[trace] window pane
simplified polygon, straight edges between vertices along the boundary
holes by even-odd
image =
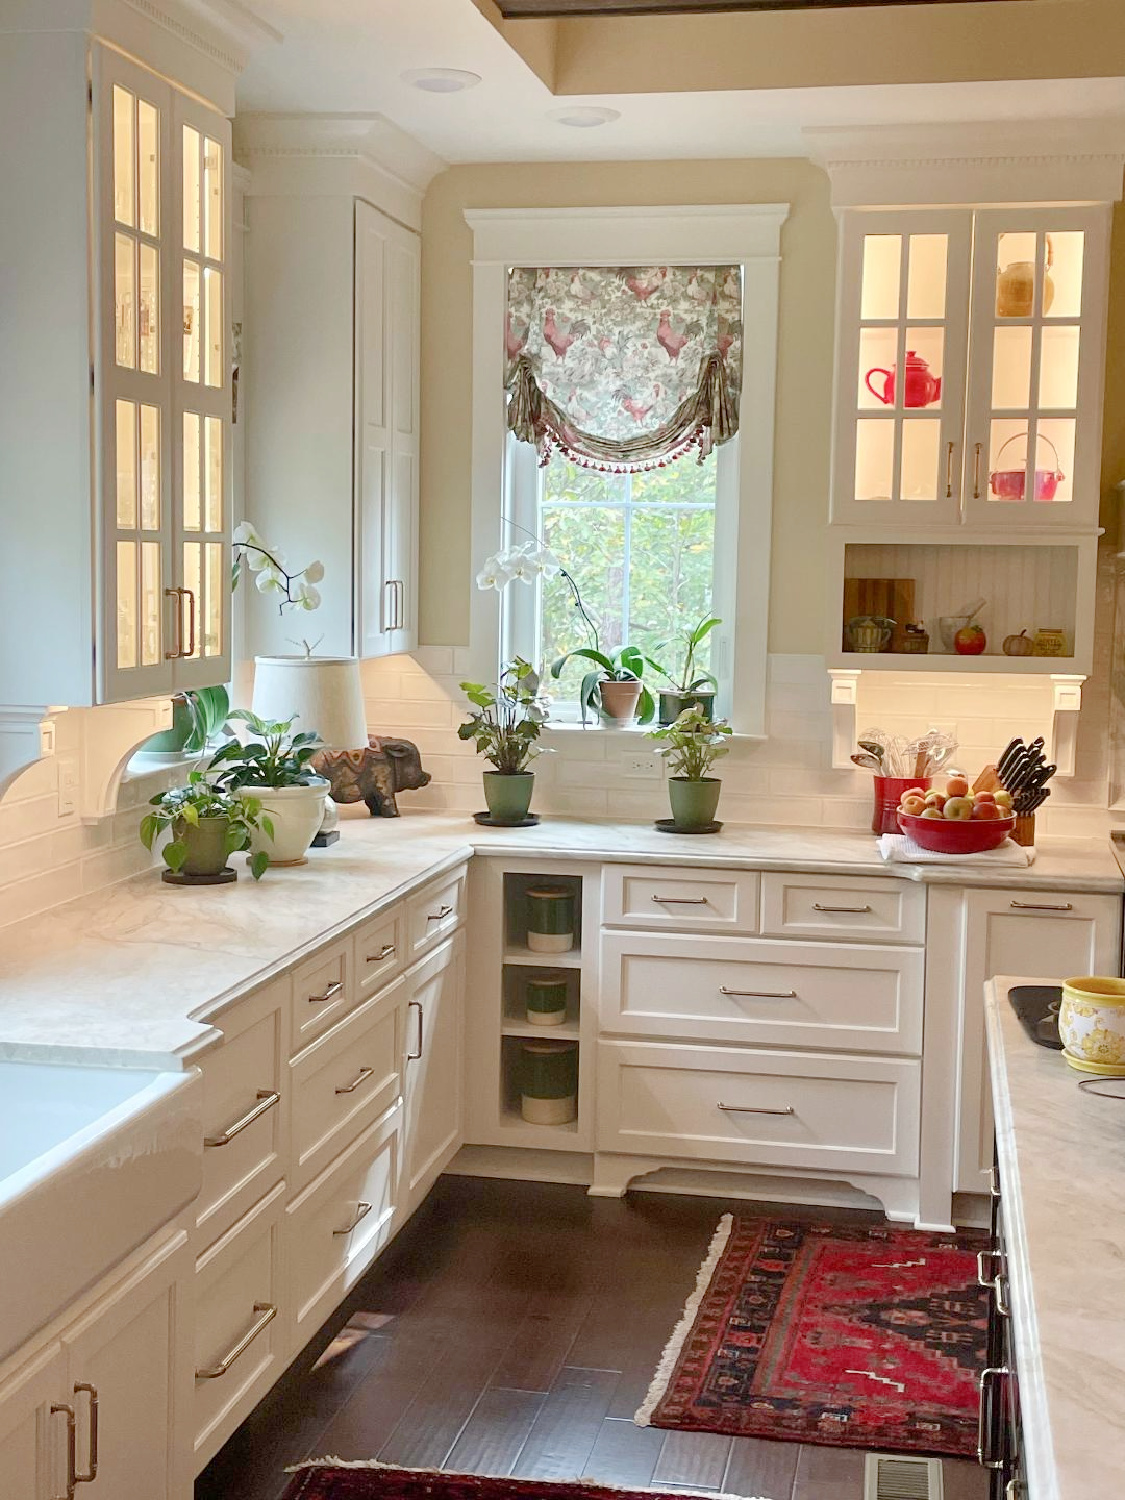
[[[856,424],[856,442],[855,498],[861,500],[880,500],[892,498],[895,424],[888,420],[862,420]]]
[[[198,263],[185,259],[183,267],[183,371],[185,380],[197,383],[200,377],[200,273]]]
[[[159,253],[157,249],[142,242],[139,249],[140,265],[140,369],[145,373],[159,374]]]
[[[133,96],[118,85],[113,86],[114,211],[117,222],[130,226],[134,225],[134,207],[135,163]]]
[[[137,601],[136,564],[136,544],[132,542],[118,542],[117,547],[117,666],[122,669],[131,669],[137,665],[136,636],[136,605]]]
[[[155,107],[141,99],[138,104],[139,188],[140,227],[143,232],[154,237],[159,234],[158,204],[159,200],[159,115]]]
[[[205,238],[205,252],[209,258],[222,259],[223,193],[222,149],[219,143],[209,138],[205,141],[204,164]]]
[[[992,404],[995,409],[1027,409],[1029,403],[1032,348],[1032,330],[1030,326],[996,327],[994,334]]]
[[[1039,403],[1042,408],[1071,409],[1077,407],[1080,330],[1078,326],[1046,324],[1042,331]]]
[[[937,498],[938,466],[941,426],[939,421],[928,419],[904,421],[902,429],[900,485],[900,497],[905,500],[932,500]]]
[[[1047,275],[1053,291],[1049,295],[1045,287],[1044,314],[1054,318],[1078,318],[1082,311],[1082,290],[1084,247],[1084,234],[1080,231],[1051,232],[1046,235],[1046,258],[1049,269]]]
[[[212,387],[220,387],[223,383],[223,357],[222,273],[209,267],[203,274],[206,303],[206,344],[207,348],[205,374],[205,383]]]
[[[185,531],[199,531],[201,524],[200,473],[200,417],[197,413],[185,412],[183,418],[183,523]]]
[[[185,543],[183,549],[183,576],[185,593],[189,596],[180,602],[184,612],[183,624],[184,654],[192,658],[198,658],[200,654],[200,621],[199,617],[201,601],[201,547],[199,543]],[[192,638],[192,619],[195,623],[194,642]]]
[[[947,263],[947,236],[943,234],[910,235],[907,304],[907,316],[912,319],[942,319],[945,315]]]
[[[193,127],[184,126],[182,143],[183,165],[182,199],[183,205],[183,249],[198,253],[201,247],[200,224],[200,135]]]
[[[208,656],[220,655],[222,651],[222,612],[224,589],[230,589],[223,560],[224,547],[217,543],[208,543],[206,547],[206,605],[203,635],[203,653]]]
[[[116,363],[123,368],[134,369],[136,364],[135,341],[135,282],[134,241],[130,236],[119,233],[115,235],[115,306],[116,328]]]
[[[206,513],[206,529],[211,532],[220,532],[223,527],[223,439],[221,419],[207,416],[205,423],[205,461],[204,466]]]
[[[131,530],[137,526],[136,445],[136,410],[133,402],[117,399],[116,406],[116,506],[117,525],[120,529]]]
[[[864,256],[862,278],[861,319],[894,319],[899,316],[900,284],[901,237],[896,235],[867,235],[864,240]]]
[[[144,665],[155,665],[160,659],[160,606],[162,594],[161,586],[160,545],[155,542],[143,542],[141,546],[141,625],[142,661]]]
[[[160,409],[146,404],[140,408],[141,423],[140,473],[141,477],[141,529],[148,531],[158,530],[160,525]]]

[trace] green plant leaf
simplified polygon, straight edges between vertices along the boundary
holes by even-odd
[[[164,846],[163,857],[168,867],[175,873],[179,872],[187,856],[187,849],[185,845],[177,841],[173,841]]]
[[[606,672],[611,674],[614,670],[614,662],[604,654],[592,648],[583,647],[571,651],[556,659],[550,669],[551,676],[556,679],[560,677],[568,662],[572,659],[577,658],[594,662]]]
[[[190,802],[185,801],[182,805],[180,811],[180,815],[185,822],[194,827],[198,827],[199,819],[199,811],[197,806]]]
[[[142,818],[139,831],[141,841],[146,849],[151,850],[159,828],[159,822],[155,815],[149,813]]]
[[[259,880],[268,868],[270,863],[270,855],[265,851],[258,851],[250,856],[248,863],[252,876],[255,881]]]
[[[262,814],[258,821],[258,825],[263,833],[272,841],[275,839],[275,826],[271,817],[267,814]]]

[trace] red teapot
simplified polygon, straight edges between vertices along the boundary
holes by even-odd
[[[905,407],[910,408],[926,407],[940,399],[942,380],[932,374],[926,360],[913,351],[907,351],[905,367]],[[889,370],[876,367],[866,372],[865,383],[872,394],[883,404],[893,405],[895,401],[896,383],[896,366]],[[881,393],[872,383],[872,376],[885,376]]]

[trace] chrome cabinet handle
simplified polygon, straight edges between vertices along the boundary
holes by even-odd
[[[204,1148],[216,1148],[225,1146],[263,1115],[276,1106],[280,1100],[280,1093],[273,1091],[259,1091],[256,1095],[257,1103],[248,1112],[218,1134],[204,1139]]]
[[[996,1273],[995,1269],[986,1270],[985,1266],[988,1262],[992,1267],[999,1258],[999,1251],[987,1249],[976,1252],[977,1277],[978,1287],[985,1288],[992,1287]]]
[[[395,628],[401,630],[405,628],[405,587],[402,579],[394,579],[395,589],[396,607]]]
[[[333,1236],[345,1236],[351,1233],[366,1216],[371,1212],[373,1204],[361,1201],[357,1205],[357,1210],[351,1222],[346,1227],[332,1230]]]
[[[691,897],[663,896],[654,893],[650,899],[657,904],[696,905],[707,905],[707,898],[703,896]]]
[[[342,981],[332,981],[327,987],[324,993],[320,995],[310,995],[306,997],[308,1003],[317,1004],[326,1002],[332,999],[342,991],[344,986]]]
[[[994,1165],[988,1168],[985,1175],[987,1175],[989,1183],[989,1195],[992,1200],[999,1200],[1001,1197],[998,1168]]]
[[[954,442],[950,440],[947,445],[946,480],[946,497],[951,498],[953,494],[953,461],[955,446]]]
[[[374,1069],[366,1066],[361,1068],[353,1082],[347,1086],[335,1088],[334,1092],[337,1096],[351,1094],[365,1081],[374,1074]]]
[[[89,1436],[88,1471],[83,1474],[75,1473],[74,1480],[75,1484],[96,1482],[98,1471],[99,1421],[99,1395],[96,1387],[90,1383],[79,1382],[74,1384],[74,1394],[85,1393],[89,1398]]]
[[[384,944],[378,954],[368,954],[365,961],[368,963],[375,963],[382,962],[396,955],[396,945],[392,943]]]
[[[66,1418],[67,1464],[67,1475],[65,1495],[61,1500],[74,1500],[77,1479],[76,1468],[76,1450],[77,1446],[76,1429],[76,1418],[74,1408],[66,1403],[51,1404],[50,1414],[64,1414]]]
[[[778,1108],[747,1106],[735,1106],[720,1102],[716,1105],[720,1111],[736,1113],[747,1113],[774,1116],[794,1116],[796,1112],[793,1106]]]
[[[991,1283],[994,1295],[994,1305],[997,1316],[1007,1321],[1011,1318],[1010,1304],[1007,1298],[1007,1279],[1003,1270],[999,1270]]]
[[[196,654],[197,611],[195,594],[192,590],[181,587],[178,591],[181,596],[181,610],[182,608],[182,598],[186,596],[189,608],[189,644],[183,655],[188,658],[193,658]]]
[[[443,904],[437,913],[432,913],[428,915],[427,922],[442,921],[446,919],[453,914],[454,908],[449,905]]]
[[[797,991],[779,992],[751,991],[730,988],[724,985],[719,985],[719,993],[726,997],[779,999],[798,999]]]
[[[166,660],[175,660],[183,657],[183,624],[182,603],[179,590],[175,588],[165,588],[164,596],[175,600],[176,604],[173,614],[176,624],[176,639],[175,648],[171,650],[166,649],[164,654]]]
[[[1073,904],[1069,902],[1059,904],[1022,902],[1014,899],[1010,901],[1010,909],[1041,911],[1068,912],[1073,910]]]
[[[820,913],[868,914],[872,912],[871,905],[850,906],[813,903],[813,909]]]
[[[207,1380],[219,1378],[227,1373],[231,1367],[245,1352],[277,1315],[278,1311],[276,1305],[257,1301],[253,1306],[253,1311],[256,1315],[255,1320],[247,1331],[238,1341],[215,1365],[195,1370],[195,1380]]]
[[[1004,1367],[989,1367],[982,1371],[979,1384],[980,1394],[977,1452],[979,1466],[995,1471],[1004,1467],[1004,1459],[996,1453],[994,1444],[993,1393],[994,1383],[1002,1377],[1007,1377],[1010,1372]]]
[[[418,1014],[418,1051],[406,1053],[406,1060],[417,1060],[421,1058],[424,1047],[424,1010],[421,1002],[412,999],[408,1004],[408,1009],[416,1007]]]
[[[393,599],[393,580],[387,579],[383,585],[383,619],[382,630],[387,631],[393,628],[393,612],[388,607],[388,597]]]
[[[974,446],[973,483],[973,499],[980,499],[980,482],[981,466],[982,444],[978,442]]]

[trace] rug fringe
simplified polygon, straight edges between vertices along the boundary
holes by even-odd
[[[727,1244],[733,1226],[733,1215],[724,1214],[715,1230],[707,1255],[698,1271],[695,1289],[686,1302],[682,1315],[663,1352],[643,1403],[634,1415],[634,1423],[642,1427],[651,1425],[651,1418],[672,1379],[683,1345],[693,1325],[702,1301]]]
[[[499,1482],[509,1479],[515,1482],[529,1483],[518,1475],[485,1476],[427,1468],[408,1468],[398,1465],[388,1464],[376,1459],[362,1460],[345,1460],[333,1457],[305,1461],[286,1468],[284,1472],[292,1474],[311,1469],[383,1470],[418,1475],[436,1479],[493,1479]],[[576,1476],[570,1479],[553,1480],[545,1484],[543,1494],[545,1500],[551,1491],[561,1492],[569,1484],[578,1484],[610,1493],[631,1494],[650,1494],[672,1500],[668,1490],[650,1486],[623,1486],[608,1484],[591,1477]],[[674,1500],[755,1500],[755,1497],[746,1497],[718,1491],[694,1491],[677,1487]]]

